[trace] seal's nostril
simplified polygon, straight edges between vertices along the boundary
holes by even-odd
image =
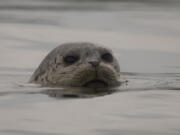
[[[100,66],[99,65],[99,61],[90,61],[89,63],[94,67]]]

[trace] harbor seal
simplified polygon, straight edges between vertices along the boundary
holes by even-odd
[[[61,45],[57,47],[48,54],[35,71],[30,80],[31,83],[35,83],[40,84],[43,86],[59,87],[61,86],[80,87],[84,87],[97,88],[118,86],[119,84],[120,70],[119,64],[117,60],[114,56],[111,50],[107,48],[93,43],[83,42],[77,42],[73,43],[66,43]]]

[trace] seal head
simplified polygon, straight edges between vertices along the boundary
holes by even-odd
[[[41,63],[32,76],[30,82],[33,83],[37,83],[42,85],[43,86],[52,86],[56,87],[60,86],[85,87],[99,88],[100,87],[110,87],[119,85],[120,68],[117,60],[113,55],[111,50],[101,46],[91,43],[81,42],[83,43],[66,43],[59,46],[50,52]]]

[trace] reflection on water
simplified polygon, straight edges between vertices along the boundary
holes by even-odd
[[[180,58],[180,26],[180,3],[176,0],[158,0],[154,1],[150,0],[115,0],[111,1],[105,0],[46,0],[0,0],[0,104],[0,134],[7,135],[64,135],[87,135],[98,134],[148,135],[154,134],[161,135],[179,135],[180,116],[179,112],[180,92],[180,64],[178,61]],[[73,41],[83,41],[96,42],[112,48],[120,63],[121,71],[121,80],[122,84],[120,87],[113,89],[96,90],[80,88],[49,88],[27,83],[31,75],[35,69],[48,52],[59,44]]]
[[[66,98],[88,98],[100,96],[103,96],[111,94],[116,91],[118,90],[112,89],[94,89],[90,88],[92,89],[82,88],[69,88],[67,89],[48,89],[40,92],[40,93],[45,94],[51,97],[59,99]],[[36,92],[33,94],[37,94]]]
[[[122,73],[121,79],[125,82],[117,89],[113,91],[89,91],[90,93],[81,88],[70,88],[66,89],[60,88],[47,88],[36,85],[26,83],[27,78],[31,75],[26,71],[22,74],[10,75],[10,73],[6,74],[0,76],[1,88],[0,96],[1,120],[0,134],[16,135],[23,134],[21,135],[46,134],[89,134],[117,134],[122,133],[126,135],[133,134],[137,135],[142,134],[147,134],[178,135],[179,131],[180,117],[179,113],[180,79],[179,81],[180,74],[162,74],[130,73]]]

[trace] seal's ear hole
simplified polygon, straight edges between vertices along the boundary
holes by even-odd
[[[105,61],[106,62],[112,62],[113,61],[113,57],[112,54],[108,53],[104,53],[106,54],[101,55],[101,59]]]
[[[78,61],[79,59],[79,57],[74,55],[75,56],[71,55],[69,56],[65,56],[63,60],[64,60],[64,63],[68,64],[72,64]]]

